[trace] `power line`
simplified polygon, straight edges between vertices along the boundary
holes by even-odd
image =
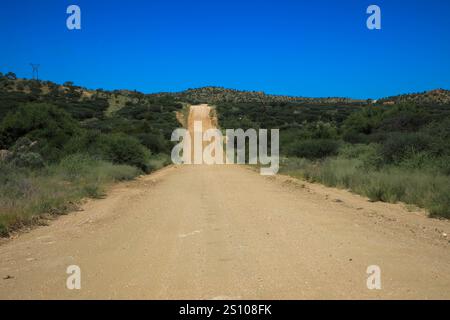
[[[32,68],[32,76],[34,80],[39,80],[39,70],[40,64],[36,64],[30,63],[30,64]]]

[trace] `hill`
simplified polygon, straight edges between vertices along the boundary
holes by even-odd
[[[206,103],[210,104],[225,103],[252,103],[269,104],[296,103],[322,105],[364,104],[366,104],[367,100],[358,100],[347,98],[334,97],[322,98],[317,98],[299,97],[267,94],[260,91],[244,91],[219,87],[210,86],[194,89],[189,89],[181,92],[173,93],[161,93],[153,94],[152,96],[162,97],[165,96],[174,97],[176,100],[183,101],[195,104]]]
[[[68,211],[73,203],[85,196],[100,197],[104,184],[133,177],[143,172],[150,172],[170,162],[170,154],[174,143],[170,141],[173,130],[180,126],[177,116],[185,111],[186,104],[206,103],[214,105],[221,128],[281,128],[280,151],[285,162],[281,169],[301,175],[306,179],[347,188],[376,200],[412,203],[428,209],[433,216],[450,217],[449,178],[450,172],[449,91],[441,89],[427,92],[385,98],[378,101],[343,98],[314,98],[273,95],[255,91],[242,91],[217,87],[206,87],[174,93],[145,94],[137,91],[89,89],[67,82],[63,84],[18,78],[12,73],[0,76],[0,218],[0,237],[25,224],[36,222],[43,213],[62,213]]]
[[[318,98],[267,94],[261,91],[245,91],[213,86],[190,89],[178,92],[165,92],[146,94],[137,91],[125,90],[118,90],[108,91],[101,89],[94,90],[75,85],[71,82],[67,82],[61,85],[48,81],[38,81],[26,79],[17,79],[13,73],[5,75],[0,75],[0,118],[10,107],[10,101],[25,102],[29,99],[43,101],[48,100],[64,107],[71,112],[74,116],[79,118],[103,115],[109,116],[128,105],[150,104],[154,101],[168,101],[182,103],[199,104],[203,103],[212,104],[250,104],[273,105],[332,106],[362,106],[374,104],[379,105],[392,105],[406,103],[424,106],[450,106],[450,90],[440,89],[423,92],[386,97],[376,100],[353,99],[344,97],[324,97]]]
[[[136,91],[122,90],[107,91],[102,89],[98,89],[94,90],[75,85],[71,82],[67,82],[61,85],[50,81],[40,81],[25,79],[17,79],[12,73],[12,76],[0,76],[0,118],[19,104],[27,102],[49,102],[58,106],[64,109],[77,119],[85,119],[87,118],[109,116],[126,106],[138,105],[150,105],[156,101],[161,102],[174,102],[173,98],[167,97],[159,99]]]
[[[450,91],[443,89],[435,89],[437,90],[426,91],[421,93],[405,94],[396,96],[388,97],[378,100],[378,103],[388,105],[403,103],[411,103],[416,105],[427,106],[450,106]]]
[[[179,126],[175,113],[184,106],[169,98],[157,98],[126,90],[117,91],[91,90],[77,86],[69,82],[61,85],[46,81],[17,79],[13,73],[5,76],[0,75],[0,236],[8,235],[11,231],[28,224],[38,223],[43,214],[50,216],[73,210],[79,200],[84,197],[102,197],[104,187],[109,183],[133,178],[144,172],[148,173],[169,163],[172,146],[170,139],[173,129]]]

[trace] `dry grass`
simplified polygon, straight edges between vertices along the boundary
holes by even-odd
[[[359,159],[348,159],[336,157],[328,159],[322,162],[314,162],[298,158],[284,159],[281,165],[281,172],[294,176],[303,178],[311,182],[319,182],[331,187],[344,188],[368,197],[371,201],[380,201],[393,203],[402,202],[428,209],[431,217],[450,218],[450,177],[436,172],[404,169],[400,167],[387,167],[377,170],[364,167]]]
[[[42,215],[54,215],[63,214],[75,208],[78,201],[85,197],[98,198],[104,196],[104,189],[107,184],[117,181],[132,179],[141,173],[135,167],[120,165],[114,165],[110,163],[96,160],[84,155],[73,155],[66,158],[59,163],[38,171],[18,168],[5,164],[0,164],[0,235],[7,236],[9,232],[25,225],[34,224],[41,220]]]

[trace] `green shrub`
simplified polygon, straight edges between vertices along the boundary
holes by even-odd
[[[172,162],[171,157],[165,154],[156,154],[158,155],[153,155],[150,157],[149,164],[150,171],[149,172],[163,168],[163,167],[171,164]]]
[[[430,149],[432,145],[433,141],[432,137],[426,134],[420,133],[392,133],[388,138],[382,145],[382,149],[381,151],[384,158],[387,163],[397,163],[401,161],[410,155],[415,153],[424,151]]]
[[[67,155],[79,153],[86,153],[95,154],[97,146],[96,145],[98,138],[99,140],[100,132],[97,130],[91,129],[93,130],[83,130],[78,134],[70,138],[64,146],[63,153]]]
[[[366,168],[374,168],[379,169],[383,164],[383,158],[381,154],[381,146],[378,144],[370,144],[368,145],[364,144],[345,144],[340,147],[339,152],[339,156],[348,159],[359,159],[361,162],[360,166]]]
[[[63,179],[71,181],[84,177],[90,172],[92,171],[92,168],[97,167],[100,162],[94,158],[86,154],[73,154],[64,158],[59,162],[58,166],[54,167],[61,175]]]
[[[313,162],[300,159],[288,159],[281,162],[281,172],[306,179],[312,182],[319,182],[332,187],[346,188],[368,197],[371,201],[381,201],[394,203],[400,201],[428,209],[431,216],[436,217],[450,218],[450,177],[442,175],[441,173],[400,167],[384,167],[379,170],[363,167],[360,159],[342,158],[330,158],[320,162]]]
[[[7,237],[9,233],[8,234],[8,230],[6,226],[7,225],[5,225],[0,222],[0,237]]]
[[[161,153],[165,152],[168,153],[170,148],[167,142],[164,137],[160,134],[152,133],[144,133],[146,134],[141,134],[138,136],[140,143],[146,147],[153,153]]]
[[[358,144],[367,143],[369,140],[369,136],[365,134],[352,130],[345,132],[342,137],[344,141],[349,143]]]
[[[438,217],[443,218],[450,219],[450,188],[448,188],[444,191],[438,192],[431,200],[431,202],[429,206],[431,216],[434,217]]]
[[[437,167],[436,158],[428,152],[424,151],[417,152],[411,151],[400,163],[399,161],[399,166],[403,168],[413,170],[422,169],[433,170],[433,168],[438,169]]]
[[[310,139],[308,140],[303,140],[297,141],[293,143],[288,146],[288,154],[298,157],[303,157],[309,159],[320,159],[337,154],[339,146],[339,142],[334,140],[326,139]]]
[[[44,161],[40,154],[31,152],[26,152],[28,153],[20,153],[14,154],[14,155],[11,160],[11,161],[14,166],[21,167],[25,167],[37,169],[38,168],[43,168],[44,166]]]
[[[84,197],[98,198],[104,196],[104,189],[107,184],[117,181],[134,179],[141,171],[135,167],[124,165],[114,165],[105,161],[101,161],[84,154],[74,154],[62,159],[59,163],[50,165],[44,169],[38,170],[27,168],[18,168],[9,163],[0,162],[0,234],[4,236],[10,231],[23,225],[35,223],[42,214],[51,214],[58,215],[74,209],[74,203]]]
[[[379,108],[370,106],[363,109],[354,113],[350,114],[344,122],[344,128],[345,132],[350,133],[371,134],[379,125],[382,120],[383,114],[383,110]]]
[[[378,130],[386,132],[416,132],[427,123],[430,121],[430,115],[423,109],[410,105],[399,105],[387,111],[383,115],[383,119],[379,125]]]
[[[103,158],[116,164],[126,164],[135,166],[148,173],[148,164],[150,153],[137,139],[123,134],[112,134],[110,135],[102,135],[97,142],[98,149]]]
[[[440,170],[442,174],[449,175],[450,175],[450,156],[442,156],[444,157],[440,157],[434,160],[434,163],[439,170]]]
[[[106,195],[105,194],[101,187],[98,183],[93,182],[93,183],[88,184],[83,187],[83,191],[86,195],[86,196],[91,198],[98,199],[102,198]]]
[[[26,137],[33,141],[38,141],[38,151],[46,160],[55,161],[59,159],[64,155],[62,151],[65,144],[70,138],[79,134],[81,130],[77,122],[66,113],[54,106],[42,103],[30,103],[20,107],[16,112],[11,112],[0,122],[0,139],[1,147],[8,149],[20,138]]]

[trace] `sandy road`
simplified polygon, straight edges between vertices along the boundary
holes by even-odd
[[[199,120],[202,124],[202,128],[203,132],[204,132],[209,129],[214,128],[213,121],[210,116],[211,111],[211,107],[205,104],[201,105],[199,105],[191,106],[190,111],[190,113],[188,119],[188,128],[191,134],[191,136],[193,136],[194,130],[194,122]]]
[[[114,186],[106,199],[86,202],[82,211],[63,216],[45,227],[39,227],[4,242],[0,247],[0,299],[22,298],[119,299],[289,299],[342,298],[347,299],[450,298],[450,244],[444,233],[450,234],[450,223],[429,219],[419,212],[409,212],[400,204],[369,203],[365,198],[343,191],[303,182],[282,176],[264,177],[247,168],[234,165],[209,166],[199,164],[166,168],[152,175]],[[66,268],[70,265],[79,265],[82,273],[81,290],[66,290]],[[381,268],[382,290],[368,291],[366,270],[369,265],[377,265]]]

